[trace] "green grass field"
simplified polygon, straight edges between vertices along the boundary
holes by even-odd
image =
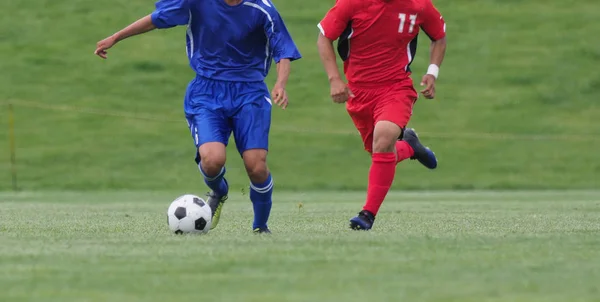
[[[478,301],[598,301],[600,269],[600,211],[600,193],[591,191],[551,191],[512,193],[488,192],[453,192],[392,194],[378,219],[376,228],[368,234],[347,230],[346,221],[364,195],[355,193],[278,193],[270,226],[274,232],[271,236],[251,235],[251,205],[246,196],[234,193],[229,200],[218,228],[203,236],[183,236],[169,234],[165,218],[167,203],[176,196],[170,193],[1,193],[0,234],[0,301],[258,301]]]

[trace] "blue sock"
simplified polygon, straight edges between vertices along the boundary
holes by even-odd
[[[270,173],[266,181],[262,183],[251,183],[250,188],[250,198],[253,204],[254,216],[253,229],[260,228],[266,228],[270,213],[272,204],[273,180]]]
[[[205,184],[219,196],[224,196],[228,194],[228,185],[224,177],[226,170],[224,166],[219,173],[215,176],[208,176],[203,170],[200,164],[198,166],[200,171],[204,178]]]

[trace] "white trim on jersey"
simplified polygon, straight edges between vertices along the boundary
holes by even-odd
[[[405,67],[405,71],[408,71],[409,66],[411,63],[413,58],[412,56],[411,49],[410,47],[413,40],[411,40],[407,45],[407,50],[408,62],[406,66]]]
[[[347,41],[348,39],[348,52],[347,56],[348,60],[350,58],[351,46],[351,39],[354,33],[354,29],[355,28],[351,27],[351,31],[349,35],[348,36]]]
[[[271,26],[271,31],[274,32],[274,22],[272,17],[264,8],[257,4],[249,2],[244,2],[243,5],[249,6],[257,9],[264,13],[269,21]],[[267,70],[268,63],[272,56],[270,52],[270,42],[268,34],[265,31],[266,39],[267,37],[266,50],[266,56],[264,65],[265,73]]]
[[[186,34],[187,35],[190,42],[190,46],[185,48],[189,59],[190,59],[193,57],[194,49],[194,40],[192,30],[192,13],[190,9],[189,14],[189,19],[187,27]]]
[[[322,35],[325,36],[325,32],[320,22],[319,24],[318,22],[317,26],[319,29]]]
[[[445,34],[446,32],[446,24],[444,21],[443,30]],[[443,16],[440,16],[440,20],[443,20]]]
[[[259,5],[254,3],[248,2],[244,2],[243,4],[247,6],[253,7],[260,10],[262,12],[266,15],[271,25],[271,30],[274,31],[274,23],[272,18],[270,14],[263,8]]]
[[[268,37],[268,35],[265,31],[265,35],[267,38],[265,49],[266,59],[265,57],[264,67],[266,73],[268,71],[267,68],[268,63],[271,57],[270,52],[270,41]]]

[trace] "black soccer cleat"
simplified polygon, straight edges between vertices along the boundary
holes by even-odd
[[[220,218],[223,206],[225,202],[228,198],[228,195],[220,196],[219,196],[213,191],[211,191],[211,192],[207,194],[208,198],[208,204],[211,208],[212,216],[211,230],[215,228],[218,225]]]
[[[414,151],[414,155],[409,159],[414,160],[418,160],[421,164],[430,169],[435,169],[438,163],[435,155],[433,151],[427,147],[423,146],[420,141],[417,134],[413,128],[407,128],[404,132],[403,139],[401,139],[405,141],[412,147]]]
[[[350,228],[354,230],[369,230],[372,228],[375,218],[373,214],[368,211],[364,210],[360,211],[357,216],[351,219],[350,220]]]
[[[266,227],[262,228],[256,228],[253,230],[254,234],[271,234],[271,231]]]

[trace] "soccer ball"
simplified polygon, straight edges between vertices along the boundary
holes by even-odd
[[[204,199],[194,195],[187,194],[177,198],[172,202],[167,211],[168,223],[170,230],[177,234],[191,233],[200,234],[206,233],[210,230],[212,219],[212,212],[210,207]]]

